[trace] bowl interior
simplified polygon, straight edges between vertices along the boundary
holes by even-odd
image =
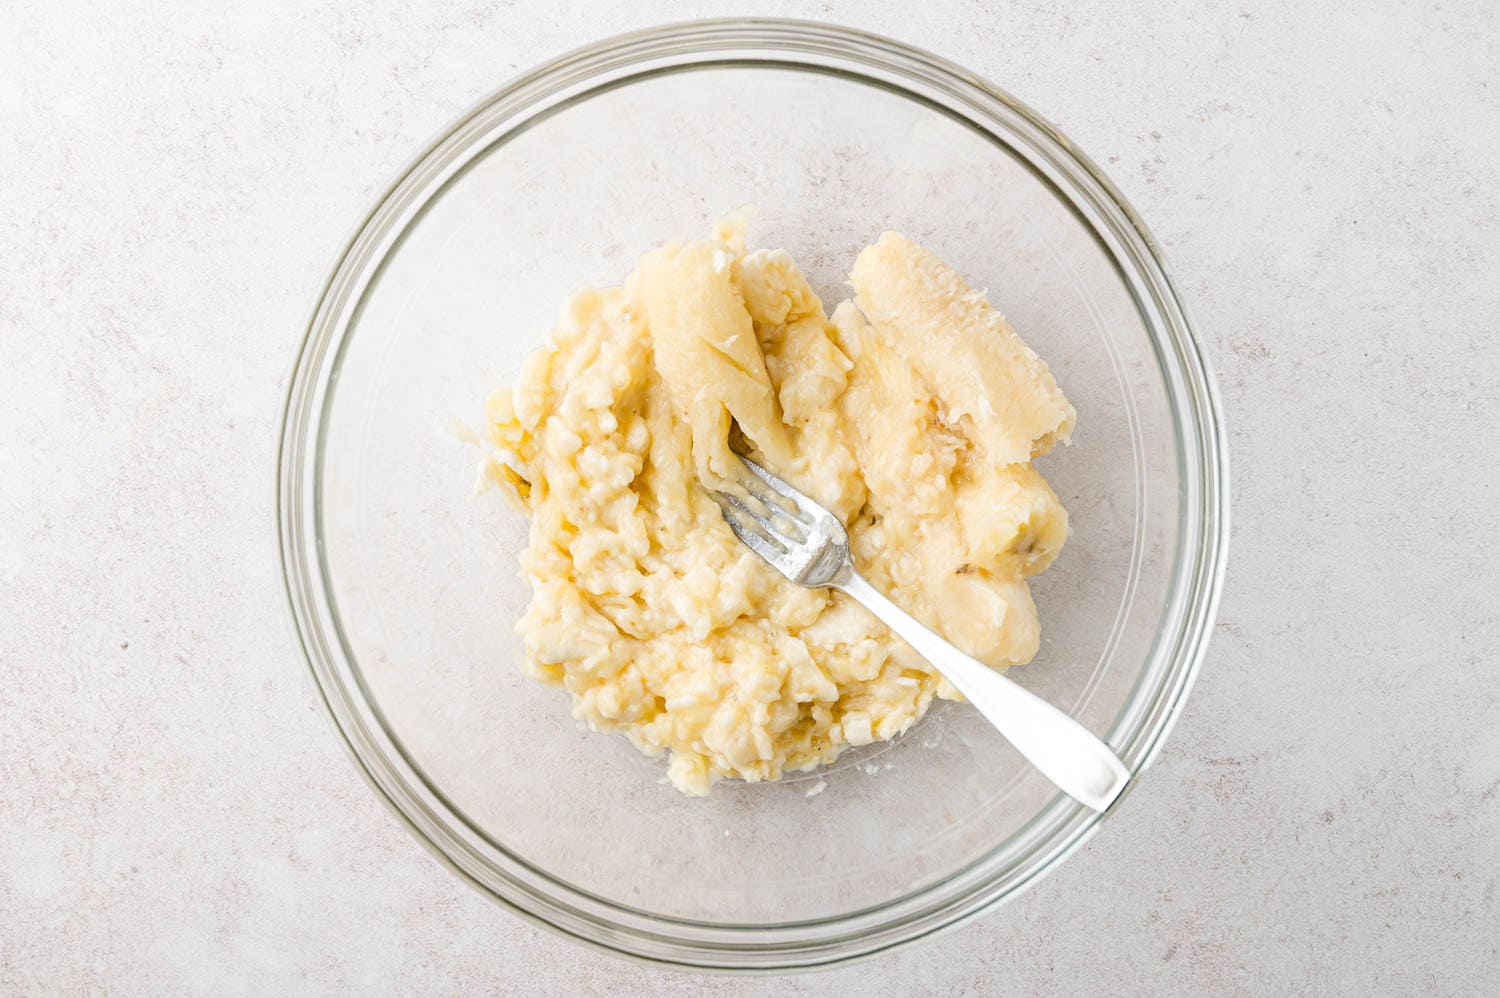
[[[1135,299],[1110,254],[1054,187],[994,138],[913,97],[873,83],[783,64],[687,66],[640,76],[572,101],[489,146],[443,186],[381,260],[344,338],[324,403],[317,475],[320,559],[339,634],[363,693],[398,750],[472,838],[549,878],[619,906],[670,918],[743,926],[825,919],[909,896],[1016,845],[1057,792],[967,706],[942,702],[904,738],[849,753],[831,766],[768,786],[722,782],[707,799],[685,799],[664,783],[665,760],[644,758],[622,738],[579,730],[564,692],[525,679],[513,627],[530,594],[516,567],[527,525],[493,493],[470,497],[479,451],[453,435],[454,421],[479,426],[485,394],[512,381],[523,358],[542,342],[564,298],[582,286],[618,283],[640,253],[663,240],[704,234],[716,213],[753,203],[752,246],[788,248],[830,307],[847,294],[844,277],[858,250],[892,227],[936,251],[990,297],[1050,365],[1080,413],[1074,442],[1040,463],[1072,515],[1073,535],[1057,564],[1034,584],[1045,636],[1038,659],[1010,675],[1107,736],[1142,677],[1169,593],[1180,511],[1176,432],[1157,355]]]

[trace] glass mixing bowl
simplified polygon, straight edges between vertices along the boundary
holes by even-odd
[[[1074,442],[1041,462],[1071,514],[1073,534],[1059,561],[1034,584],[1045,636],[1039,656],[1010,674],[1107,739],[1138,777],[1161,746],[1204,654],[1224,565],[1228,503],[1223,425],[1209,368],[1147,231],[1102,174],[1036,113],[961,68],[898,43],[838,27],[773,20],[682,24],[619,37],[560,58],[517,79],[456,122],[398,178],[360,226],[329,279],[298,356],[286,403],[278,468],[279,549],[296,633],[334,724],[377,793],[456,873],[511,909],[585,943],[660,963],[764,971],[844,962],[926,937],[1015,895],[1075,849],[1101,820],[1061,795],[967,705],[941,702],[903,738],[849,752],[833,765],[774,784],[720,783],[707,799],[686,799],[664,783],[665,760],[645,758],[622,738],[578,730],[565,693],[523,677],[513,626],[530,595],[516,564],[527,526],[495,493],[470,497],[478,453],[449,432],[455,416],[478,425],[487,393],[510,382],[571,291],[618,282],[654,243],[705,233],[716,213],[757,204],[751,245],[788,248],[829,306],[846,295],[845,276],[858,250],[887,228],[903,231],[951,263],[995,303],[1048,362],[1079,412]]]

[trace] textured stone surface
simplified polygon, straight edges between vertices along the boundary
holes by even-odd
[[[1141,789],[1079,855],[1017,902],[928,946],[828,975],[771,982],[716,981],[639,967],[574,947],[493,907],[434,862],[365,789],[317,708],[284,624],[273,558],[269,486],[278,398],[303,321],[337,248],[392,173],[468,103],[539,58],[622,29],[743,9],[721,3],[616,3],[582,14],[526,3],[79,4],[7,3],[0,32],[0,614],[0,991],[7,993],[395,994],[840,993],[1483,993],[1500,973],[1500,622],[1500,235],[1500,18],[1493,4],[1081,2],[757,4],[756,13],[802,13],[889,33],[967,64],[1043,111],[1110,172],[1162,241],[1216,361],[1231,424],[1236,511],[1231,566],[1216,642],[1181,725]]]

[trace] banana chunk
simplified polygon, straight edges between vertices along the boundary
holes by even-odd
[[[896,232],[887,232],[859,254],[851,274],[856,304],[888,345],[915,368],[934,395],[942,401],[944,420],[961,427],[994,464],[1025,463],[1049,450],[1057,441],[1068,442],[1077,417],[1045,363],[1025,344],[1001,314],[938,257]]]
[[[694,459],[703,482],[733,481],[740,475],[728,445],[731,418],[764,454],[779,465],[791,461],[793,454],[763,355],[741,292],[733,280],[730,262],[738,262],[729,248],[708,240],[664,247],[641,260],[639,272],[655,354],[656,368],[692,432]]]

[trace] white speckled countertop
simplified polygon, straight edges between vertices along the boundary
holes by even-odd
[[[1500,968],[1500,480],[1500,16],[1494,3],[1082,2],[754,4],[754,13],[812,15],[892,35],[966,64],[1038,108],[1107,169],[1160,237],[1217,365],[1231,427],[1235,505],[1230,569],[1216,641],[1174,738],[1138,791],[1082,852],[1020,900],[929,945],[827,975],[761,982],[700,978],[628,964],[556,939],[488,903],[434,861],[365,788],[318,709],[283,616],[273,556],[270,469],[280,393],[302,325],[337,248],[392,173],[462,109],[520,69],[573,45],[662,20],[745,12],[724,3],[612,3],[582,15],[526,2],[85,4],[9,2],[0,31],[0,906],[0,992],[7,994],[699,994],[1042,994],[1491,993]]]

